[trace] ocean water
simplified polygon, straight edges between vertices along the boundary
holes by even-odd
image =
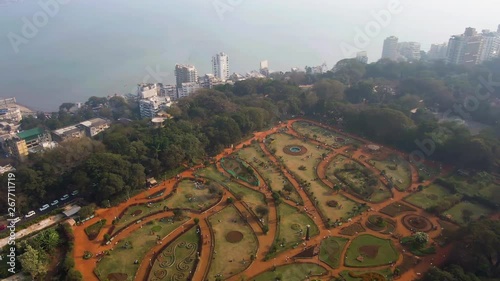
[[[56,110],[61,103],[84,101],[92,95],[102,96],[129,93],[134,89],[134,85],[141,82],[155,82],[172,83],[175,79],[173,70],[176,63],[188,63],[196,66],[200,75],[210,72],[211,55],[224,50],[229,56],[231,72],[245,73],[258,68],[260,60],[268,60],[271,70],[288,70],[292,67],[300,67],[320,65],[325,62],[331,67],[346,55],[340,48],[342,42],[352,43],[358,29],[363,29],[373,18],[371,12],[386,9],[389,1],[373,0],[361,0],[357,1],[305,0],[270,1],[264,0],[82,0],[0,0],[0,97],[16,97],[19,103],[37,110]],[[363,47],[372,62],[380,57],[383,38],[395,34],[407,40],[422,41],[423,45],[446,41],[450,34],[463,32],[464,17],[453,22],[445,21],[438,31],[429,28],[430,24],[419,26],[414,22],[424,22],[410,5],[415,5],[422,9],[433,1],[425,0],[418,3],[406,4],[402,12],[392,16],[389,24],[373,35]],[[493,21],[482,27],[494,28]],[[436,14],[443,13],[433,5]]]

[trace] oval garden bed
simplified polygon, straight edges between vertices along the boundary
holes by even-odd
[[[426,218],[422,216],[413,214],[409,214],[409,215],[404,216],[402,220],[403,225],[408,229],[413,231],[417,231],[428,232],[432,230],[433,226],[431,222]]]
[[[240,242],[243,238],[243,233],[242,233],[238,231],[231,231],[226,234],[226,241],[230,242],[231,243],[236,243]]]

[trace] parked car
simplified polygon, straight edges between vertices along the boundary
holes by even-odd
[[[70,197],[68,196],[70,195],[66,194],[64,195],[59,199],[62,201],[64,201],[68,199]]]
[[[49,208],[51,206],[48,204],[43,205],[41,208],[38,209],[41,211],[43,211]]]
[[[58,200],[54,200],[50,205],[53,206],[57,205],[59,202]]]
[[[6,229],[6,225],[5,224],[1,224],[0,227],[0,232]]]
[[[30,213],[29,211],[27,215],[24,216],[27,218],[28,218],[36,214],[35,211],[30,211]]]
[[[80,191],[76,190],[72,192],[71,195],[74,196],[78,194],[79,192]]]

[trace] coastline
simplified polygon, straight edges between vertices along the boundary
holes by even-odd
[[[15,104],[20,110],[22,114],[30,114],[38,112],[38,111],[32,109],[28,107],[23,105],[16,102]]]

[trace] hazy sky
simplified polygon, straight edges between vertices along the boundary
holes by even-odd
[[[200,75],[211,72],[210,65],[211,55],[224,50],[230,57],[230,71],[243,73],[259,67],[259,61],[267,59],[272,70],[288,70],[292,67],[319,65],[326,62],[330,68],[347,54],[341,50],[341,45],[359,47],[354,42],[359,31],[371,26],[375,20],[372,12],[387,10],[391,0],[220,0],[70,0],[68,4],[58,6],[59,11],[48,18],[47,23],[39,28],[35,35],[17,46],[19,51],[16,55],[8,36],[14,34],[22,36],[23,18],[33,21],[33,16],[44,12],[39,3],[57,0],[0,0],[0,92],[0,96],[16,96],[22,103],[42,109],[53,109],[65,101],[82,101],[92,95],[104,96],[109,94],[130,92],[134,84],[145,81],[170,83],[174,81],[173,68],[176,63],[190,63],[197,67]],[[381,55],[383,40],[390,35],[398,36],[400,41],[420,41],[423,49],[428,51],[430,44],[446,42],[451,35],[462,33],[467,26],[495,30],[500,22],[500,0],[461,1],[441,0],[400,1],[401,11],[392,15],[388,25],[368,36],[362,49],[367,51],[370,61],[377,61]],[[161,75],[150,75],[155,69]]]

